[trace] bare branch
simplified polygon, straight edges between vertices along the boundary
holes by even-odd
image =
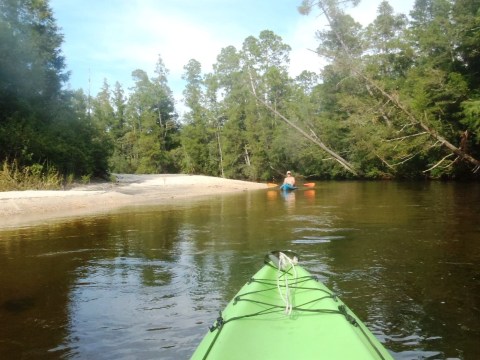
[[[455,154],[451,153],[449,154],[443,158],[433,166],[430,168],[423,171],[423,173],[426,173],[432,170],[438,166],[449,157],[453,156]]]
[[[399,162],[392,165],[392,166],[396,167],[395,166],[401,165],[409,161],[414,158],[414,157],[420,153],[421,152],[418,152],[408,157],[404,160]]]
[[[428,133],[424,131],[419,133],[406,136],[397,138],[389,139],[383,141],[385,142],[402,141],[405,139],[413,137],[421,136],[427,134],[429,134]]]
[[[374,153],[376,157],[382,161],[382,163],[383,163],[388,167],[391,169],[394,169],[394,166],[390,165],[386,160],[381,157],[376,153]]]
[[[310,128],[310,131],[314,134],[311,135],[280,113],[264,100],[257,96],[254,86],[253,81],[251,81],[252,90],[252,93],[257,101],[261,103],[290,126],[297,130],[301,134],[306,138],[319,146],[319,147],[330,155],[347,170],[357,176],[361,174],[348,162],[339,155],[326,146]],[[251,80],[253,79],[250,77]]]

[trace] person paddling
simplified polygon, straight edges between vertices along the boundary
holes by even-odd
[[[295,186],[295,179],[292,175],[291,171],[287,171],[286,176],[283,183],[282,188],[294,188]]]

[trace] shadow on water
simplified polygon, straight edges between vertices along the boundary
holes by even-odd
[[[339,295],[398,359],[480,359],[477,341],[480,337],[480,223],[480,190],[478,184],[325,182],[311,188],[288,193],[272,190],[225,195],[168,205],[135,207],[119,212],[0,232],[0,358],[48,359],[65,358],[73,359],[96,358],[177,359],[188,358],[218,313],[252,274],[261,266],[264,253],[274,249],[292,249],[300,254],[302,264]]]
[[[11,298],[5,301],[3,305],[4,309],[8,312],[15,313],[19,313],[33,307],[35,302],[35,299],[31,297],[25,297],[21,298]]]

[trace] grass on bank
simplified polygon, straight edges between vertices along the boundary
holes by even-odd
[[[10,162],[4,161],[0,173],[0,191],[29,190],[56,190],[64,188],[64,179],[56,169],[39,164],[23,167],[19,167],[16,161]],[[73,181],[73,177],[68,177],[66,181],[68,183]]]

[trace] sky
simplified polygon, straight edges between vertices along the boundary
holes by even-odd
[[[99,92],[105,78],[111,87],[118,81],[127,93],[133,85],[131,74],[136,69],[145,70],[150,78],[155,76],[154,69],[160,55],[169,73],[168,83],[180,108],[182,100],[184,66],[193,58],[201,63],[203,73],[210,72],[222,48],[230,46],[241,49],[243,41],[250,36],[258,37],[262,30],[271,30],[293,49],[290,54],[290,75],[294,77],[304,70],[319,72],[323,61],[311,50],[316,48],[315,31],[325,29],[325,20],[315,11],[308,16],[300,15],[297,10],[300,0],[50,0],[50,5],[64,39],[62,50],[66,60],[67,70],[71,72],[68,88],[74,90],[82,88],[86,94],[94,96]],[[347,11],[359,22],[365,25],[374,20],[380,0],[361,0],[360,5]],[[396,13],[408,14],[413,7],[414,0],[389,0]]]

